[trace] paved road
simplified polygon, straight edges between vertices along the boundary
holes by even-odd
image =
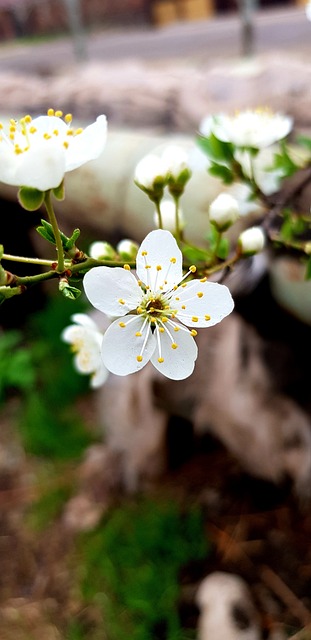
[[[218,17],[205,21],[182,23],[177,23],[157,29],[149,27],[138,29],[127,29],[94,33],[89,36],[87,42],[88,59],[109,61],[133,58],[148,60],[179,59],[183,58],[204,60],[212,58],[239,56],[241,49],[241,25],[237,14],[223,17]],[[306,18],[303,8],[287,8],[289,9],[259,11],[254,15],[255,37],[255,51],[259,53],[267,51],[298,51],[311,55],[311,24]],[[15,44],[3,44],[0,48],[0,70],[36,71],[41,74],[49,73],[74,62],[73,46],[69,37],[37,45]]]

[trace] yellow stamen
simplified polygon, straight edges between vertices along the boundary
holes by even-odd
[[[158,272],[159,271],[162,270],[162,267],[159,265],[158,264],[156,268]]]
[[[57,110],[56,112],[55,110],[55,115],[56,117],[60,117],[60,119],[63,115],[63,112],[61,110]]]
[[[162,327],[159,327],[158,329],[160,333],[164,333],[165,331],[166,330]]]
[[[207,281],[207,277],[202,277],[204,278],[200,279],[200,283],[201,281],[202,283]]]
[[[48,108],[47,115],[50,116],[54,116],[55,114],[55,113],[54,109],[50,108],[49,110]]]
[[[76,129],[74,133],[74,135],[78,135],[82,133],[83,132],[83,128],[79,127],[81,128]]]
[[[192,265],[189,267],[189,271],[193,273],[195,273],[197,269],[198,268],[194,265]]]
[[[142,335],[142,333],[138,331],[138,332],[135,333],[136,338],[137,337],[141,337]]]
[[[51,135],[47,134],[49,133],[44,133],[43,135],[44,139],[48,140],[51,139]]]
[[[126,264],[124,264],[123,267],[124,269],[130,271],[131,270],[130,265]]]
[[[193,329],[190,331],[190,333],[193,337],[197,336],[197,331]]]
[[[177,332],[181,329],[179,327],[175,326],[174,329],[175,332]]]
[[[186,309],[186,305],[182,305],[181,309],[182,308],[184,311]]]
[[[24,119],[25,123],[27,123],[27,124],[31,123],[32,119],[30,115],[26,115]]]
[[[57,136],[59,135],[59,132],[56,128],[53,132],[54,135]]]
[[[36,127],[33,126],[29,128],[29,133],[33,134],[37,132],[37,131]]]
[[[198,292],[197,295],[199,298],[202,298],[204,294],[202,293],[204,292]]]
[[[65,122],[69,124],[72,120],[73,116],[72,118],[72,114],[68,113],[69,114],[66,114],[64,118]]]
[[[138,355],[136,358],[136,359],[138,362],[142,362],[143,358],[141,355]]]
[[[66,140],[65,142],[64,140],[63,145],[65,148],[66,149],[68,149],[69,145],[69,144]]]
[[[179,346],[175,343],[172,343],[171,345],[172,349],[177,349],[178,347]]]
[[[174,257],[170,259],[170,262],[174,264],[176,263],[176,258]]]
[[[206,321],[208,321],[212,318],[208,315],[205,315],[204,317]]]
[[[192,318],[192,322],[198,322],[198,317],[194,316]]]
[[[164,362],[164,358],[163,357],[159,357],[158,360],[159,363],[163,363]]]
[[[127,325],[123,322],[119,322],[119,326],[122,328],[125,328],[126,326]]]
[[[119,299],[118,302],[123,305],[125,304],[125,301],[123,299]]]

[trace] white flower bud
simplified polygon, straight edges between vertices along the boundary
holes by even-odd
[[[188,155],[185,150],[181,147],[176,145],[169,145],[164,151],[162,156],[162,160],[169,174],[174,180],[178,180],[180,176],[185,170],[189,171]]]
[[[220,193],[216,198],[211,204],[209,208],[209,218],[211,223],[214,224],[218,231],[224,231],[230,227],[237,220],[240,215],[239,206],[238,201],[234,197],[229,194],[225,193]]]
[[[112,246],[108,242],[100,241],[95,241],[90,245],[89,250],[89,254],[93,259],[100,260],[113,259],[115,256],[115,252]]]
[[[240,234],[238,241],[239,248],[242,255],[246,256],[250,256],[260,252],[263,250],[265,243],[265,237],[263,231],[260,227],[251,227]]]
[[[135,242],[133,240],[127,239],[122,239],[118,244],[116,248],[118,253],[122,258],[127,259],[135,259],[136,257],[139,245]]]
[[[160,157],[154,154],[149,154],[140,160],[136,167],[135,172],[134,178],[136,183],[141,187],[149,191],[153,191],[156,185],[165,183],[167,178],[167,173],[166,168]]]
[[[161,214],[162,218],[163,228],[173,233],[176,231],[176,220],[175,215],[176,209],[175,204],[173,200],[163,199],[160,206]],[[179,227],[183,229],[184,223],[183,211],[179,208],[178,214],[179,216]],[[159,222],[157,210],[154,213],[154,222],[157,227]]]

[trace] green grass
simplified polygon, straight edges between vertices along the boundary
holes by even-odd
[[[78,544],[74,561],[78,563],[78,580],[80,584],[81,596],[86,605],[95,605],[101,612],[105,635],[93,636],[115,640],[156,640],[161,637],[170,640],[190,640],[193,636],[193,630],[182,630],[178,613],[178,603],[180,595],[179,576],[181,568],[192,561],[198,561],[206,556],[208,549],[200,512],[196,507],[183,512],[175,502],[149,499],[141,499],[116,509],[97,529],[82,536]],[[65,640],[78,639],[80,635],[74,635],[73,626]]]

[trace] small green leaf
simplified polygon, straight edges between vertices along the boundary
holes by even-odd
[[[308,137],[303,135],[299,135],[297,138],[297,143],[304,147],[310,151],[311,151],[311,138]]]
[[[224,161],[230,163],[234,158],[233,149],[233,145],[230,143],[221,141],[212,134],[208,137],[199,137],[197,140],[199,146],[202,150],[211,160],[217,162]]]
[[[63,280],[61,280],[59,284],[59,289],[62,294],[67,298],[71,300],[75,300],[79,298],[81,294],[81,290],[72,286],[67,282]]]
[[[43,219],[41,219],[41,225],[43,226],[39,226],[35,229],[40,235],[48,241],[53,244],[55,244],[55,238],[52,226],[50,223]]]
[[[215,163],[213,163],[211,167],[207,171],[212,175],[221,179],[224,184],[230,184],[234,181],[234,177],[233,173],[229,168],[224,165],[220,165]]]
[[[70,238],[66,237],[62,232],[61,235],[63,246],[65,251],[69,251],[75,246],[76,242],[80,235],[80,231],[79,229],[75,229],[72,234]]]
[[[40,208],[44,201],[45,193],[36,189],[28,187],[20,187],[18,194],[18,198],[20,203],[23,208],[29,211],[35,211]]]

